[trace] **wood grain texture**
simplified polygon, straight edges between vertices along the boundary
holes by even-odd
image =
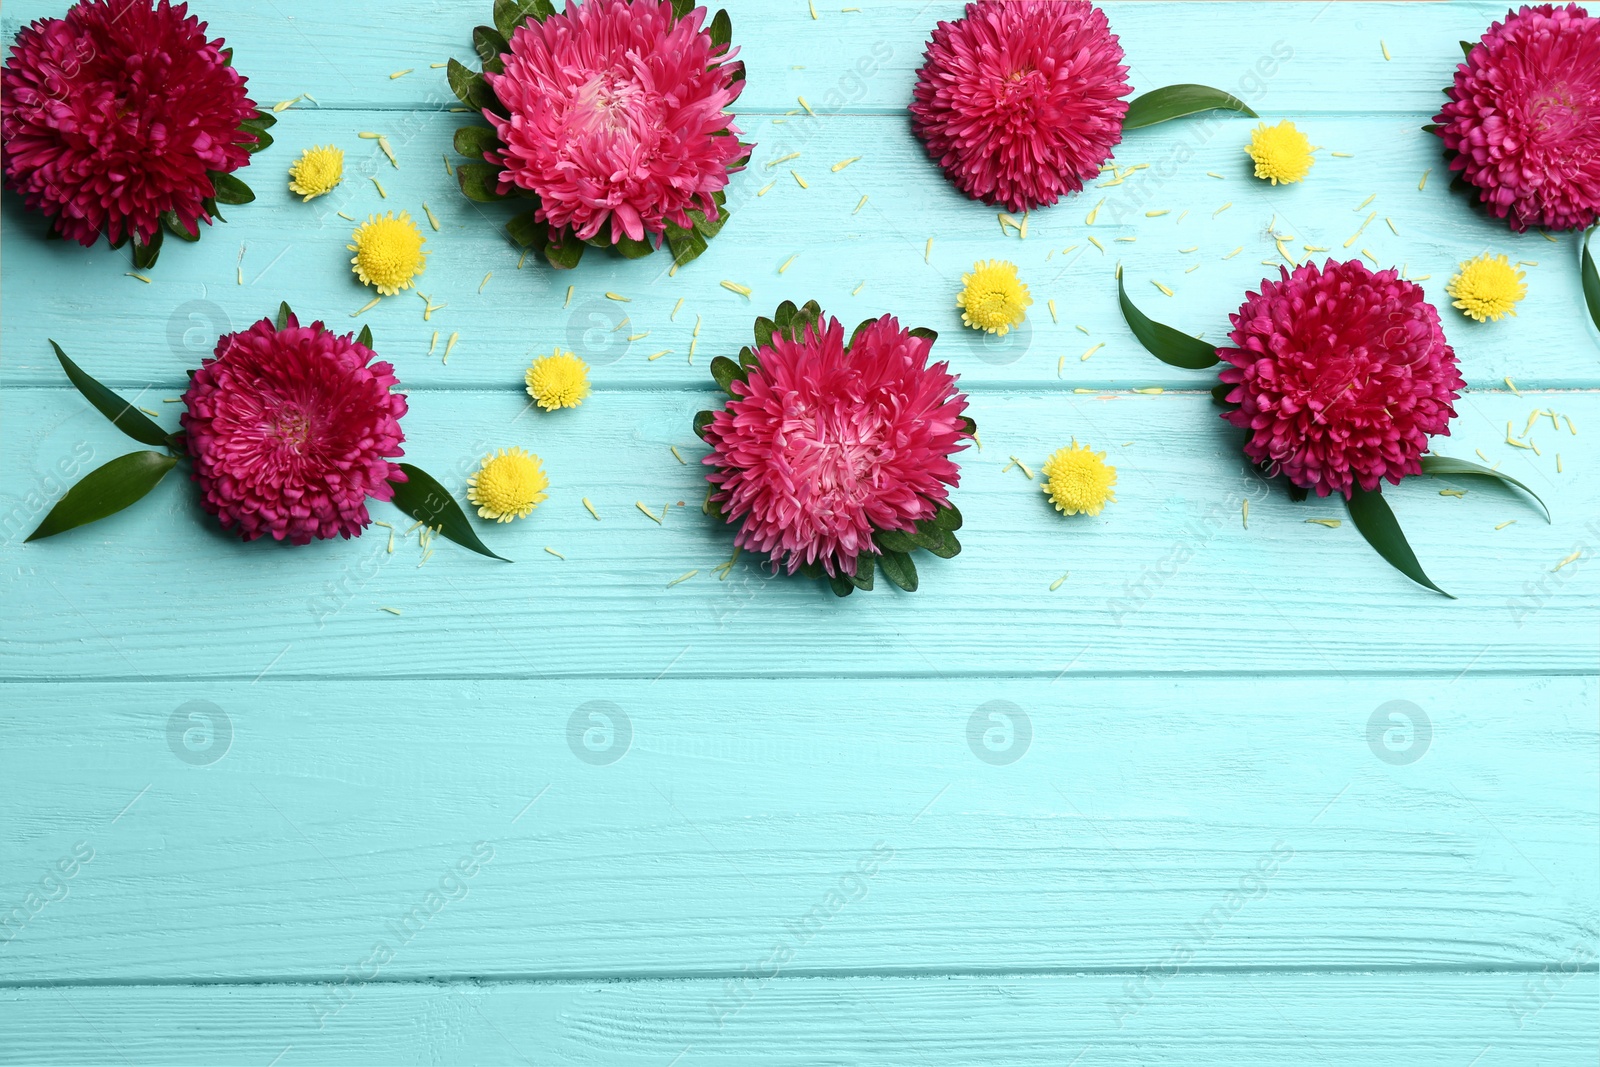
[[[1212,968],[1507,968],[1554,961],[1599,934],[1596,679],[1307,675],[1288,679],[935,679],[911,671],[889,682],[844,678],[723,683],[590,677],[532,682],[430,681],[51,684],[7,686],[14,712],[2,738],[16,796],[40,799],[43,814],[0,826],[15,877],[36,881],[81,839],[95,858],[1,950],[9,981],[335,980],[385,940],[395,948],[383,979],[734,976],[766,959],[776,943],[797,942],[786,974],[1135,971],[1162,963],[1176,940],[1193,942],[1194,965]],[[187,739],[193,700],[232,726]],[[1409,728],[1390,702],[1411,701],[1430,726]],[[472,877],[453,877],[456,862],[478,854]],[[413,912],[445,884],[437,909]],[[489,639],[480,659],[513,646]]]
[[[410,396],[407,456],[460,492],[480,455],[517,443],[544,456],[552,495],[527,522],[482,531],[514,567],[444,544],[420,570],[415,537],[391,556],[381,527],[358,540],[301,547],[232,541],[195,507],[192,486],[173,478],[136,507],[86,529],[24,546],[53,463],[89,451],[99,463],[126,450],[116,431],[72,391],[6,390],[0,410],[35,469],[33,481],[11,473],[0,514],[14,516],[0,562],[12,569],[18,626],[8,638],[7,674],[14,678],[341,677],[389,642],[404,641],[407,669],[422,675],[534,678],[619,673],[632,677],[750,675],[1000,674],[1363,671],[1401,664],[1455,675],[1463,671],[1592,672],[1596,669],[1594,549],[1599,436],[1535,430],[1545,455],[1493,443],[1537,407],[1557,405],[1580,427],[1600,425],[1600,404],[1592,393],[1467,397],[1448,454],[1470,457],[1478,444],[1550,499],[1557,523],[1494,484],[1417,479],[1388,493],[1428,571],[1458,602],[1416,588],[1373,553],[1349,523],[1331,530],[1305,520],[1345,515],[1331,500],[1293,503],[1249,474],[1208,396],[980,394],[972,406],[985,446],[962,453],[964,480],[954,499],[968,517],[959,558],[919,562],[922,586],[914,595],[885,587],[839,602],[820,582],[769,579],[759,562],[742,558],[722,582],[712,570],[732,555],[731,533],[699,512],[705,489],[691,417],[712,398],[692,392],[601,393],[573,412],[525,414],[526,398],[511,386],[493,393],[417,391]],[[1073,436],[1106,450],[1119,467],[1118,502],[1097,518],[1063,519],[1008,457],[1036,466]],[[635,507],[639,502],[670,513],[659,526]],[[395,606],[406,616],[376,618],[373,605]],[[484,658],[487,641],[506,651]]]
[[[1139,89],[1192,80],[1238,92],[1271,121],[1290,116],[1324,149],[1305,184],[1268,187],[1248,176],[1246,119],[1183,122],[1130,133],[1114,162],[1150,168],[1030,215],[1027,240],[1001,234],[995,211],[956,195],[912,138],[903,112],[930,28],[960,3],[728,2],[749,78],[739,121],[757,152],[730,189],[735,215],[705,257],[667,278],[665,256],[633,262],[596,254],[563,274],[520,256],[500,231],[508,212],[468,204],[445,169],[459,115],[433,62],[462,58],[490,3],[197,2],[266,104],[297,97],[246,175],[259,195],[193,247],[172,242],[144,285],[123,253],[49,243],[9,191],[0,201],[0,571],[0,753],[0,1062],[31,1063],[1114,1064],[1594,1064],[1600,915],[1600,639],[1593,558],[1600,543],[1600,342],[1581,316],[1575,239],[1509,234],[1452,194],[1429,122],[1460,53],[1504,5],[1107,3]],[[370,324],[409,392],[407,456],[456,489],[488,449],[520,443],[544,457],[552,495],[527,523],[479,529],[511,566],[443,544],[423,567],[415,536],[287,547],[239,544],[210,526],[177,478],[128,513],[40,544],[20,543],[72,480],[132,447],[67,386],[46,339],[173,426],[186,368],[282,300],[341,329]],[[971,395],[984,446],[963,454],[961,557],[921,563],[922,590],[835,598],[813,582],[769,579],[748,559],[717,580],[732,539],[706,517],[693,413],[713,400],[708,361],[745,343],[753,316],[812,297],[849,324],[886,312],[930,328]],[[1328,500],[1294,504],[1250,476],[1199,375],[1170,370],[1140,350],[1115,311],[1114,264],[1148,314],[1211,339],[1277,256],[1274,231],[1298,259],[1310,244],[1423,276],[1471,387],[1440,453],[1500,463],[1546,498],[1556,521],[1492,484],[1419,479],[1387,493],[1425,566],[1456,602],[1417,589],[1380,561]],[[368,298],[348,270],[350,220],[426,204],[438,219],[420,289],[445,306],[425,322],[415,293],[349,318]],[[1119,467],[1118,501],[1095,519],[1057,517],[1022,471],[1076,436]],[[961,328],[953,301],[964,269],[991,256],[1016,261],[1035,298],[1027,328],[998,345]],[[1476,325],[1450,309],[1443,287],[1456,263],[1488,249],[1527,263],[1529,294],[1514,320]],[[597,392],[577,412],[530,413],[519,380],[530,357],[562,346],[590,360]],[[344,146],[349,178],[336,195],[306,205],[287,194],[284,171],[303,147]],[[5,37],[66,0],[15,0],[0,15]],[[1535,419],[1536,453],[1504,442],[1544,408],[1570,415],[1576,432]],[[386,132],[402,165],[384,161],[361,130]]]
[[[657,1067],[669,1063],[820,1065],[1014,1064],[1023,1067],[1059,1067],[1077,1055],[1079,1065],[1187,1064],[1196,1067],[1279,1067],[1287,1063],[1407,1064],[1413,1067],[1460,1067],[1465,1064],[1587,1067],[1595,1061],[1596,977],[1553,970],[1547,974],[1174,975],[1125,1015],[1130,979],[1112,976],[777,979],[734,1001],[724,981],[588,982],[553,984],[372,984],[349,991],[343,1009],[317,1026],[331,987],[282,985],[0,990],[0,1008],[11,1023],[0,1046],[0,1062],[84,1064],[162,1063],[357,1064],[569,1064],[578,1067]]]

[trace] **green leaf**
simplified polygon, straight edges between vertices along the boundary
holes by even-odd
[[[754,324],[754,336],[758,348],[769,346],[773,336],[779,331],[779,326],[774,320],[764,317],[758,317]]]
[[[1600,329],[1600,273],[1597,269],[1590,243],[1595,231],[1592,227],[1584,239],[1582,251],[1582,286],[1586,302],[1591,318],[1597,329]]]
[[[891,530],[878,530],[874,532],[873,539],[880,549],[886,552],[893,552],[908,555],[918,547],[911,535],[903,531]]]
[[[705,439],[705,428],[711,424],[714,419],[714,412],[707,410],[703,410],[696,413],[693,422],[693,429],[696,435],[703,440]]]
[[[298,321],[287,302],[281,302],[275,320],[276,329],[282,330],[290,326],[298,326]]]
[[[1239,406],[1227,400],[1227,396],[1235,386],[1228,383],[1219,383],[1211,389],[1211,396],[1214,404],[1230,409]]]
[[[675,19],[681,19],[696,7],[696,0],[671,0],[671,5]]]
[[[246,204],[254,201],[255,195],[246,183],[230,174],[212,171],[208,173],[214,189],[213,197],[218,203],[231,205]]]
[[[907,592],[915,592],[918,585],[917,571],[909,554],[886,551],[879,556],[879,564],[887,578],[898,587]]]
[[[745,372],[741,366],[725,356],[717,356],[711,361],[710,369],[713,377],[719,386],[731,396],[735,395],[731,387],[733,381],[745,381]]]
[[[849,576],[840,573],[826,576],[831,589],[836,596],[841,598],[851,595],[856,586]]]
[[[555,13],[553,5],[547,0],[495,0],[494,9],[494,22],[502,35],[508,40],[523,20],[530,17],[541,22]]]
[[[791,300],[784,300],[777,308],[771,318],[777,329],[785,329],[792,323],[799,309]]]
[[[227,221],[220,211],[216,200],[212,197],[202,198],[202,206],[206,214],[221,222]],[[114,244],[113,247],[120,247]]]
[[[936,331],[925,327],[913,327],[908,331],[910,335],[928,340],[930,342],[936,342],[938,335]]]
[[[847,351],[853,348],[860,335],[876,321],[876,319],[870,318],[859,323],[852,333],[845,347]]]
[[[136,270],[148,269],[154,266],[158,259],[164,238],[164,228],[158,227],[148,243],[143,242],[137,233],[133,233],[132,244],[132,262]]]
[[[506,224],[507,231],[514,242],[525,248],[538,248],[542,252],[547,239],[548,228],[546,223],[537,219],[537,210],[533,209],[516,216]]]
[[[708,31],[713,47],[726,45],[730,43],[732,37],[731,20],[726,10],[718,10],[711,20]]]
[[[1124,317],[1135,336],[1149,352],[1170,365],[1186,369],[1205,369],[1217,364],[1219,360],[1213,347],[1199,339],[1147,318],[1127,297],[1120,268],[1117,277],[1120,306]]]
[[[1258,117],[1256,113],[1243,101],[1223,91],[1197,84],[1178,84],[1159,88],[1143,94],[1130,102],[1123,123],[1123,130],[1136,129],[1209,110],[1222,109],[1234,111],[1248,117]]]
[[[177,457],[153,451],[141,451],[127,454],[111,461],[91,472],[69,490],[48,514],[40,525],[26,540],[30,542],[55,535],[98,520],[124,509],[146,496],[178,462]]]
[[[864,558],[858,557],[858,569],[857,574],[849,579],[856,588],[868,591],[873,589],[876,569],[872,564],[870,557]]]
[[[487,163],[465,163],[456,167],[456,175],[462,192],[467,198],[476,202],[486,203],[497,202],[504,199],[497,191],[498,176],[503,168]]]
[[[638,259],[651,255],[656,249],[648,238],[636,240],[624,236],[612,246],[622,257],[628,259]]]
[[[478,111],[490,106],[496,99],[481,73],[473,71],[453,58],[447,63],[447,80],[452,91],[463,104]]]
[[[669,221],[665,225],[666,238],[675,264],[679,266],[685,265],[706,251],[708,244],[707,238],[696,229],[685,229]]]
[[[1469,57],[1474,47],[1474,43],[1463,40],[1459,42],[1459,43],[1465,57]]]
[[[1450,457],[1435,455],[1425,455],[1421,460],[1421,473],[1434,476],[1472,476],[1492,478],[1520,489],[1534,499],[1544,511],[1548,522],[1552,521],[1549,509],[1539,496],[1521,481],[1501,471],[1474,463]]]
[[[192,233],[184,228],[180,218],[174,211],[163,211],[160,216],[162,222],[167,230],[180,239],[189,242],[197,242],[200,236],[198,221],[195,229]]]
[[[407,481],[390,483],[394,490],[393,502],[399,509],[425,524],[438,530],[441,535],[479,554],[511,562],[489,550],[480,540],[463,510],[446,489],[428,473],[409,463],[402,463],[398,465],[407,477]]]
[[[1365,491],[1356,485],[1347,505],[1354,525],[1371,546],[1390,564],[1417,583],[1451,598],[1455,598],[1432,582],[1421,568],[1381,490]]]
[[[269,111],[261,111],[257,110],[251,117],[244,120],[240,125],[263,131],[274,126],[278,121],[276,115]]]
[[[373,344],[373,338],[370,326],[364,324],[357,338],[357,343],[367,348],[371,349]]]
[[[51,344],[68,378],[84,397],[122,432],[140,443],[158,447],[169,445],[169,435],[147,416],[82,370],[66,355],[57,343],[51,340]]]
[[[274,143],[274,138],[263,130],[253,130],[249,130],[255,138],[254,142],[244,146],[248,154],[254,154],[260,152]]]
[[[473,29],[473,40],[474,48],[481,61],[486,64],[497,59],[509,50],[509,44],[505,35],[494,27],[478,26]]]
[[[963,524],[963,517],[957,508],[951,504],[946,504],[936,511],[932,520],[936,526],[942,530],[952,532],[961,528]]]
[[[502,145],[491,126],[462,126],[455,131],[453,142],[455,150],[460,154],[476,161],[485,161],[487,152],[499,150]]]
[[[563,242],[558,242],[553,236],[548,239],[543,250],[546,260],[556,269],[571,269],[576,267],[581,260],[585,249],[585,244],[568,233]]]
[[[749,345],[741,348],[739,355],[739,361],[741,368],[747,369],[752,368],[759,364],[754,351]]]

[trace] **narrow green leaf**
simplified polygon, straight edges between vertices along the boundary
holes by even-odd
[[[481,61],[486,64],[498,58],[509,50],[509,44],[506,37],[496,27],[478,26],[473,31],[474,48]]]
[[[218,203],[231,205],[246,204],[254,201],[255,195],[248,185],[231,174],[213,171],[208,173],[214,189],[213,197]]]
[[[1117,276],[1119,301],[1124,318],[1137,339],[1150,353],[1169,365],[1187,369],[1206,369],[1219,362],[1215,349],[1204,341],[1148,318],[1127,297],[1120,268]]]
[[[1548,506],[1526,484],[1504,472],[1464,460],[1438,455],[1425,455],[1421,461],[1422,473],[1434,476],[1467,476],[1488,477],[1519,488],[1535,500],[1545,512],[1548,522],[1552,520]]]
[[[1451,598],[1455,598],[1432,582],[1421,568],[1381,490],[1366,491],[1357,486],[1347,504],[1354,525],[1371,546],[1390,564],[1417,583]]]
[[[136,270],[148,269],[154,266],[158,259],[164,238],[164,229],[158,226],[151,240],[147,243],[143,242],[137,233],[133,233],[132,244],[132,262]]]
[[[400,463],[400,468],[408,478],[406,482],[391,482],[394,490],[393,502],[399,509],[425,524],[438,530],[441,535],[479,554],[510,562],[491,551],[481,542],[463,510],[446,489],[433,477],[412,464]]]
[[[1600,329],[1600,271],[1597,271],[1596,262],[1590,245],[1595,229],[1591,228],[1584,240],[1582,254],[1582,286],[1586,302],[1591,318],[1597,329]]]
[[[711,361],[710,369],[713,377],[721,388],[731,396],[735,395],[732,386],[733,381],[745,381],[745,372],[741,366],[725,356],[717,356]]]
[[[910,555],[902,553],[886,551],[879,556],[879,564],[887,578],[898,587],[907,592],[915,592],[918,586],[918,579],[915,566]]]
[[[276,115],[269,111],[261,111],[257,110],[251,117],[244,120],[240,125],[259,130],[266,130],[274,126],[278,121]]]
[[[281,302],[276,316],[275,323],[276,328],[281,330],[291,326],[298,326],[298,321],[287,302]]]
[[[474,71],[452,58],[447,63],[447,80],[451,90],[464,105],[478,111],[490,106],[495,100],[494,95],[481,73]]]
[[[730,44],[732,36],[731,20],[726,10],[718,10],[712,18],[708,30],[710,38],[714,47]]]
[[[564,242],[559,242],[553,237],[548,238],[543,250],[547,262],[557,269],[573,269],[581,261],[586,245],[568,233]]]
[[[1222,109],[1234,111],[1248,117],[1259,117],[1244,101],[1223,91],[1197,84],[1178,84],[1159,88],[1143,94],[1130,102],[1123,123],[1123,130],[1136,129],[1209,110]]]
[[[485,161],[487,152],[500,150],[503,146],[492,127],[472,125],[458,128],[455,132],[452,144],[458,153],[475,161]]]
[[[168,445],[170,436],[147,416],[82,370],[66,355],[57,343],[51,340],[51,344],[68,378],[86,399],[121,431],[140,443],[160,447]]]
[[[371,349],[373,344],[373,338],[370,326],[364,324],[357,338],[357,343],[367,348]]]
[[[40,525],[26,540],[32,542],[99,520],[124,509],[146,496],[178,462],[177,457],[153,451],[140,451],[121,456],[92,471],[70,489],[48,514]]]
[[[197,242],[200,236],[198,222],[193,233],[185,229],[179,216],[174,211],[163,211],[160,216],[162,222],[167,230],[180,239],[189,242]]]
[[[693,422],[693,430],[703,441],[705,438],[705,429],[714,421],[714,412],[707,410],[703,410],[696,413]]]
[[[498,176],[503,168],[487,163],[465,163],[457,166],[456,174],[461,190],[467,198],[476,202],[486,203],[497,202],[504,199],[497,191]]]
[[[245,146],[247,153],[253,154],[260,152],[274,143],[273,137],[264,130],[250,130],[256,141]]]

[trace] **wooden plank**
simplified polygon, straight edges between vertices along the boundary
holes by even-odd
[[[213,350],[217,336],[275,312],[280,301],[344,330],[368,324],[408,387],[491,388],[517,383],[532,356],[562,347],[586,358],[600,387],[704,388],[710,359],[750,343],[752,321],[786,299],[816,299],[849,324],[887,312],[941,332],[938,351],[972,386],[1001,388],[1198,387],[1208,376],[1168,368],[1138,346],[1117,310],[1113,267],[1125,263],[1132,296],[1151,316],[1220,341],[1229,313],[1282,262],[1273,232],[1296,259],[1361,256],[1424,280],[1473,389],[1503,389],[1507,374],[1526,387],[1597,387],[1596,348],[1584,325],[1574,237],[1513,236],[1449,191],[1436,140],[1419,131],[1425,115],[1304,119],[1314,140],[1352,158],[1322,157],[1305,184],[1276,188],[1249,177],[1248,120],[1161,126],[1134,134],[1118,154],[1117,165],[1149,164],[1113,187],[1096,187],[1031,217],[1026,241],[1002,234],[994,210],[959,196],[894,117],[761,120],[756,161],[733,185],[733,218],[707,254],[670,278],[665,252],[635,262],[591,251],[575,271],[557,272],[512,244],[501,229],[517,209],[467,202],[444,169],[461,116],[289,111],[274,130],[280,140],[249,175],[260,197],[194,244],[168,247],[148,286],[130,277],[127,253],[41,240],[41,225],[7,197],[3,254],[11,267],[0,303],[6,331],[8,385],[63,385],[48,337],[112,385],[170,388]],[[358,320],[348,317],[372,297],[352,276],[347,245],[355,220],[392,210],[408,210],[428,236],[429,264],[416,287],[443,308],[424,321],[425,302],[413,291],[389,298]],[[963,272],[991,256],[1014,260],[1035,298],[1027,325],[1001,340],[964,327],[956,303]],[[1477,325],[1452,308],[1444,287],[1459,262],[1486,248],[1527,263],[1529,294],[1512,320]],[[338,142],[348,151],[347,182],[334,194],[307,204],[287,191],[283,170],[302,146]],[[392,134],[399,170],[356,131],[375,129]],[[725,278],[753,288],[748,300],[719,286]],[[451,334],[461,335],[447,366],[442,358]],[[442,225],[436,234],[424,219],[425,203]],[[863,157],[838,173],[833,163]]]
[[[1504,16],[1506,5],[1488,2],[1406,6],[1376,3],[1286,4],[1271,8],[1191,3],[1113,3],[1103,4],[1124,46],[1136,92],[1172,83],[1202,82],[1239,94],[1261,110],[1339,110],[1377,112],[1433,108],[1460,58],[1459,38],[1477,39],[1493,20]],[[430,0],[394,0],[379,6],[329,5],[313,0],[277,0],[269,5],[209,3],[194,8],[216,34],[227,38],[256,98],[267,106],[309,92],[323,108],[374,108],[411,112],[455,105],[441,70],[429,67],[453,57],[477,69],[470,29],[491,19],[491,0],[451,4],[447,16]],[[750,73],[739,107],[744,113],[798,110],[800,94],[815,106],[899,111],[906,103],[928,37],[939,20],[959,17],[964,5],[953,0],[922,4],[869,2],[850,14],[831,3],[818,4],[814,21],[804,0],[723,0],[733,20],[734,40]],[[29,20],[60,15],[66,5],[50,0],[12,0],[0,24],[7,41]],[[1347,77],[1330,93],[1328,72],[1373,71],[1374,77]],[[1382,61],[1380,40],[1387,39],[1393,62]],[[871,63],[864,77],[852,75],[861,59]],[[408,68],[414,72],[394,80],[389,75]]]
[[[1030,1065],[1183,1063],[1197,1067],[1277,1066],[1286,1063],[1404,1063],[1418,1067],[1589,1066],[1599,1050],[1593,1024],[1598,984],[1594,973],[1568,974],[1554,968],[1547,974],[1182,974],[1166,981],[1132,1016],[1118,1015],[1128,979],[1115,976],[777,979],[754,988],[737,1014],[725,1015],[726,983],[713,981],[544,984],[378,984],[356,987],[340,1012],[319,1029],[316,1009],[331,995],[327,986],[274,985],[0,990],[8,1024],[0,1060],[21,1063],[313,1064],[550,1063],[612,1067],[704,1063],[943,1065],[987,1063]]]
[[[1291,678],[1044,679],[897,676],[905,657],[856,655],[856,666],[895,670],[888,678],[743,679],[734,684],[597,677],[511,682],[413,677],[410,652],[375,639],[359,669],[400,676],[379,680],[8,684],[0,738],[8,763],[0,901],[11,921],[0,978],[12,983],[337,981],[351,968],[379,966],[382,980],[734,976],[761,965],[778,943],[799,943],[786,975],[1123,971],[1158,967],[1187,942],[1196,968],[1372,969],[1554,967],[1599,927],[1596,677],[1299,674]],[[523,646],[485,629],[457,673],[522,655]],[[751,645],[746,668],[763,671],[770,658]],[[369,961],[379,941],[393,958]]]
[[[984,451],[964,451],[962,556],[919,562],[922,589],[910,595],[886,587],[839,602],[819,582],[773,579],[747,556],[721,581],[713,570],[732,555],[731,534],[699,512],[706,490],[691,418],[709,394],[599,393],[575,411],[529,414],[515,382],[496,392],[412,392],[406,455],[460,493],[479,456],[518,443],[543,454],[552,494],[530,520],[482,532],[515,566],[486,559],[445,543],[423,568],[414,536],[390,556],[381,527],[355,543],[237,544],[213,525],[180,475],[123,514],[44,542],[21,543],[65,485],[57,470],[83,471],[133,447],[71,390],[5,389],[0,404],[15,452],[32,463],[0,473],[0,563],[13,573],[4,676],[15,679],[337,677],[386,671],[371,662],[373,648],[402,641],[408,670],[431,676],[545,677],[619,673],[636,677],[920,673],[1001,674],[1362,671],[1398,664],[1435,671],[1594,672],[1595,515],[1600,399],[1593,394],[1475,395],[1462,400],[1456,436],[1438,444],[1446,454],[1472,458],[1476,445],[1547,497],[1557,523],[1493,484],[1416,479],[1388,494],[1426,569],[1458,602],[1419,589],[1384,563],[1347,523],[1329,530],[1306,520],[1344,515],[1329,499],[1296,504],[1251,476],[1208,396],[976,394],[971,410],[983,431]],[[1118,501],[1097,518],[1060,518],[1008,456],[1036,466],[1075,436],[1105,450],[1119,468]],[[1554,406],[1589,434],[1534,428],[1541,455],[1503,443],[1507,421],[1520,433],[1532,411]],[[657,515],[672,505],[660,526],[635,508],[641,500]],[[378,605],[403,609],[405,618],[378,620]],[[173,421],[156,393],[139,400]],[[516,654],[484,656],[486,642]],[[395,508],[373,507],[405,525]]]

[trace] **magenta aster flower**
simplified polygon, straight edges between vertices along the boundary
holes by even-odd
[[[1095,175],[1121,139],[1129,85],[1122,50],[1103,12],[1085,0],[974,0],[961,20],[937,24],[909,106],[914,130],[953,183],[967,196],[1018,212],[1053,204],[1065,193],[1076,192]]]
[[[1355,485],[1369,491],[1419,471],[1432,434],[1447,434],[1454,403],[1464,386],[1454,352],[1444,338],[1438,315],[1419,286],[1399,278],[1395,269],[1373,273],[1359,260],[1341,263],[1329,260],[1323,268],[1308,262],[1277,281],[1266,280],[1231,318],[1233,348],[1218,348],[1217,355],[1231,366],[1220,371],[1220,381],[1234,386],[1225,399],[1238,407],[1221,416],[1250,434],[1243,449],[1250,458],[1322,497],[1336,491],[1349,498]]]
[[[946,363],[927,364],[932,340],[904,329],[888,315],[864,324],[848,345],[838,319],[811,321],[801,330],[780,330],[756,350],[743,378],[730,382],[732,397],[700,432],[713,451],[703,462],[711,466],[712,499],[730,523],[738,524],[737,545],[769,555],[774,568],[820,567],[827,575],[856,575],[860,558],[880,553],[873,536],[878,531],[910,532],[948,502],[948,487],[959,483],[959,470],[951,457],[970,435],[963,413],[967,403]]]
[[[20,31],[0,80],[4,116],[0,123],[6,183],[23,195],[28,206],[52,218],[56,233],[90,247],[103,232],[115,246],[133,235],[147,245],[157,236],[163,212],[171,212],[189,234],[212,219],[203,202],[214,195],[209,172],[229,173],[246,165],[255,135],[240,125],[257,114],[242,76],[229,65],[221,40],[206,39],[205,24],[164,0],[82,0],[62,18],[38,20]]]
[[[569,0],[565,13],[524,20],[511,36],[501,72],[483,75],[508,116],[484,110],[504,148],[486,153],[488,161],[503,167],[497,182],[501,195],[522,190],[538,196],[537,218],[559,232],[569,231],[584,241],[601,234],[612,243],[661,237],[668,223],[690,230],[695,224],[687,212],[696,208],[712,220],[719,214],[713,195],[724,189],[731,171],[746,153],[727,109],[743,89],[742,66],[731,60],[736,50],[717,44],[702,26],[705,11],[697,6],[678,19],[669,0]]]
[[[1532,226],[1560,230],[1589,227],[1600,217],[1600,21],[1575,4],[1526,6],[1491,26],[1457,70],[1453,86],[1445,90],[1450,100],[1435,118],[1435,130],[1452,156],[1449,166],[1479,191],[1480,201],[1518,233]]]
[[[196,370],[184,398],[187,410],[180,418],[205,509],[248,541],[266,534],[301,545],[315,538],[352,537],[369,524],[366,499],[390,500],[394,483],[407,479],[390,457],[403,455],[400,419],[407,411],[406,398],[390,391],[397,384],[391,365],[348,335],[336,335],[319,322],[302,328],[291,314],[284,329],[265,318],[244,331],[219,338],[215,355]]]

